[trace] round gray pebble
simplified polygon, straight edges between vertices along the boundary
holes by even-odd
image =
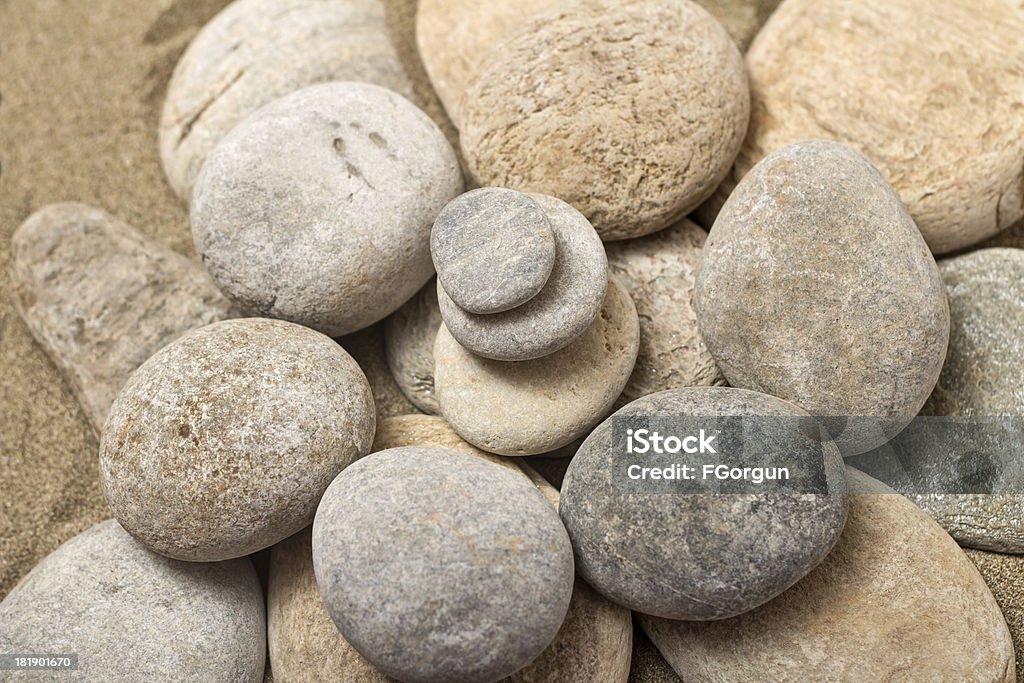
[[[327,83],[299,90],[272,102],[248,117],[221,140],[203,163],[192,197],[191,224],[196,248],[219,288],[233,301],[262,315],[301,323],[335,337],[351,333],[386,317],[419,290],[434,274],[429,249],[430,226],[444,205],[462,191],[462,175],[454,152],[436,124],[410,102],[385,88],[363,83]]]
[[[198,329],[157,352],[134,373],[112,406],[100,444],[99,470],[103,492],[116,518],[131,534],[157,552],[182,560],[214,561],[253,553],[294,533],[312,521],[321,493],[344,467],[370,450],[375,428],[374,406],[368,382],[354,360],[334,341],[310,329],[282,321],[255,318],[220,322]]]
[[[442,318],[452,335],[465,347],[474,353],[485,358],[508,361],[529,360],[549,355],[567,346],[582,334],[596,317],[604,299],[608,278],[608,265],[603,243],[594,228],[580,212],[559,199],[545,195],[529,194],[547,214],[555,239],[555,262],[546,285],[534,298],[511,310],[489,315],[477,315],[464,310],[453,301],[439,281],[438,296]]]
[[[388,366],[402,392],[415,407],[430,415],[441,414],[434,390],[435,364],[433,350],[437,334],[442,322],[439,308],[436,282],[430,281],[420,292],[389,317],[385,329],[386,358]]]
[[[441,286],[456,304],[469,313],[492,314],[512,309],[530,300],[540,292],[550,276],[555,260],[555,242],[549,220],[540,206],[528,194],[501,188],[481,188],[461,195],[445,206],[435,221],[431,234],[431,253]]]
[[[385,673],[408,683],[444,681],[491,682],[515,672],[536,658],[554,639],[566,615],[574,583],[572,547],[554,509],[528,479],[497,464],[466,454],[444,449],[407,447],[385,450],[358,461],[341,474],[325,492],[313,525],[313,554],[315,574],[326,607],[342,634],[361,654]]]
[[[579,574],[606,597],[641,613],[677,620],[706,620],[732,617],[759,606],[786,590],[816,566],[835,544],[845,523],[848,498],[841,456],[832,441],[820,443],[804,435],[806,413],[790,403],[757,392],[721,387],[699,387],[664,391],[633,401],[597,427],[576,452],[562,484],[560,512],[574,544]],[[823,466],[829,493],[796,493],[791,489],[770,493],[706,491],[686,493],[645,491],[642,483],[628,482],[617,471],[626,469],[618,448],[613,448],[613,419],[633,416],[780,416],[778,422],[759,420],[756,427],[765,462],[804,471]],[[719,456],[696,455],[700,458],[730,457],[724,449]]]
[[[263,680],[265,660],[266,628],[262,591],[251,561],[246,557],[218,563],[189,563],[169,559],[151,552],[125,532],[113,519],[93,526],[60,546],[40,563],[0,603],[0,654],[78,654],[78,670],[46,673],[58,680],[87,680],[113,683],[143,681],[193,681],[210,683]],[[7,670],[0,675],[3,680],[41,680],[44,672],[16,674]]]

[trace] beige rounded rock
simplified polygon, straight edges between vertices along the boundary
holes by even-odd
[[[994,596],[1007,622],[1014,645],[1016,656],[1016,667],[1018,672],[1024,672],[1024,556],[968,549],[964,552],[978,570]]]
[[[723,27],[702,8],[688,0],[648,0],[614,8],[569,4],[540,16],[485,55],[461,99],[461,144],[469,169],[479,183],[556,196],[573,205],[589,219],[605,241],[635,237],[662,229],[693,209],[711,193],[726,174],[743,140],[749,114],[749,95],[741,56]]]
[[[418,408],[409,401],[390,370],[385,352],[384,322],[382,322],[336,340],[354,359],[366,377],[372,393],[378,425],[383,418],[416,413]]]
[[[436,282],[432,279],[423,289],[388,318],[385,328],[385,336],[387,364],[398,386],[407,399],[420,410],[428,414],[437,415],[440,411],[434,392],[434,361],[433,350],[438,330],[443,321],[440,312]]]
[[[973,565],[950,537],[913,503],[858,471],[847,468],[851,494],[848,521],[839,542],[818,568],[790,589],[762,607],[732,619],[716,622],[689,622],[640,617],[642,626],[681,678],[696,683],[726,681],[765,680],[784,682],[823,681],[963,680],[1008,683],[1015,681],[1014,653],[1010,634],[995,599]]]
[[[159,129],[161,159],[169,182],[179,196],[189,202],[195,179],[205,158],[221,138],[246,116],[275,99],[312,84],[333,81],[363,81],[383,86],[408,97],[413,90],[389,37],[384,4],[379,0],[346,0],[342,2],[324,2],[320,0],[237,0],[226,7],[202,29],[179,60],[169,84]]]
[[[637,308],[640,324],[640,347],[635,368],[619,401],[623,405],[636,399],[663,390],[694,386],[710,386],[724,383],[724,379],[699,334],[692,298],[703,246],[708,234],[687,218],[673,226],[649,236],[631,240],[609,243],[606,247],[610,272],[619,278],[626,287]]]
[[[750,131],[723,192],[733,185],[760,159],[792,142],[826,138],[856,147],[877,165],[902,198],[934,254],[946,253],[977,243],[1024,217],[1024,71],[1019,67],[1024,59],[1024,7],[1010,0],[923,2],[916,0],[786,0],[759,32],[746,57],[752,96]]]
[[[558,449],[584,434],[605,416],[624,387],[634,366],[639,346],[639,325],[635,306],[623,286],[613,278],[609,280],[606,297],[598,317],[576,341],[554,354],[530,361],[508,362],[490,360],[472,354],[455,340],[444,326],[439,329],[435,345],[435,390],[443,415],[464,439],[484,450],[505,455],[535,455]]]

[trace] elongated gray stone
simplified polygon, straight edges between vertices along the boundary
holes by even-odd
[[[101,210],[77,203],[50,204],[31,215],[13,235],[12,299],[35,338],[65,375],[96,432],[100,431],[115,397],[131,373],[156,351],[190,330],[232,316],[230,304],[219,292],[200,264],[143,237],[132,227]]]
[[[420,410],[435,416],[441,412],[434,391],[434,346],[438,330],[443,322],[439,308],[436,282],[432,280],[415,296],[388,318],[385,328],[386,354],[388,367],[405,397]]]

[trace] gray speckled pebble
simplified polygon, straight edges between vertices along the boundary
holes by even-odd
[[[759,391],[791,401],[814,415],[829,418],[828,427],[844,455],[854,455],[875,448],[900,430],[918,413],[935,384],[945,355],[949,331],[949,313],[942,281],[932,255],[898,195],[868,159],[853,149],[833,142],[813,141],[792,144],[768,156],[743,178],[720,212],[706,242],[693,301],[702,338],[730,385]],[[865,416],[870,419],[845,420],[850,416]]]
[[[420,410],[435,416],[441,412],[434,392],[434,357],[433,350],[438,330],[442,322],[439,306],[436,283],[432,280],[415,296],[388,318],[385,329],[386,356],[388,366],[397,384],[408,400]]]
[[[818,448],[804,437],[796,420],[758,423],[759,429],[770,436],[772,465],[807,468],[824,456],[824,470],[829,493],[643,493],[641,488],[622,489],[612,472],[621,465],[612,446],[612,421],[611,417],[595,429],[574,456],[562,484],[560,513],[573,541],[580,575],[605,596],[636,611],[670,619],[701,620],[721,619],[740,614],[761,605],[793,585],[823,559],[838,539],[846,518],[847,492],[841,456],[831,441]],[[665,391],[636,400],[617,412],[614,416],[778,416],[798,418],[807,414],[790,403],[751,391],[720,387],[700,387]]]
[[[543,195],[529,194],[547,214],[555,239],[555,262],[547,283],[539,294],[522,305],[505,312],[488,315],[476,315],[461,309],[448,295],[439,281],[438,296],[442,317],[454,337],[464,346],[477,355],[496,360],[529,360],[546,356],[566,347],[583,333],[598,314],[606,291],[608,273],[607,260],[601,240],[587,219],[575,209],[558,199]]]
[[[217,289],[200,264],[140,235],[134,228],[103,211],[78,203],[51,204],[33,213],[13,235],[12,300],[34,336],[67,378],[95,429],[99,432],[115,397],[132,372],[153,353],[191,329],[232,316],[229,303]]]
[[[517,671],[538,656],[555,637],[567,613],[574,580],[571,544],[553,508],[529,480],[498,465],[464,453],[434,448],[394,448],[365,457],[344,471],[328,488],[318,509],[313,529],[313,558],[317,582],[330,615],[344,636],[362,655],[386,673],[409,683],[441,681],[490,682]]]
[[[0,603],[0,654],[78,654],[78,670],[59,672],[0,672],[2,680],[60,680],[132,683],[136,681],[220,683],[224,681],[261,681],[264,673],[266,634],[262,589],[248,557],[217,563],[186,563],[159,556],[138,543],[112,519],[93,526],[60,546],[40,563]]]
[[[492,314],[512,309],[531,299],[541,291],[550,276],[555,260],[555,243],[550,223],[543,209],[527,194],[502,188],[481,188],[461,195],[444,207],[435,221],[431,234],[431,253],[440,284],[455,303],[470,314]]]
[[[299,90],[273,102],[248,117],[220,141],[204,162],[193,192],[191,222],[196,248],[214,279],[226,296],[264,316],[299,322],[334,336],[348,334],[384,318],[416,293],[434,273],[428,244],[431,226],[441,208],[462,190],[462,175],[454,152],[437,126],[409,101],[382,87],[358,83],[327,83]]]
[[[253,553],[292,534],[311,522],[320,496],[340,470],[370,449],[375,428],[374,407],[368,382],[352,358],[334,341],[308,328],[281,321],[254,318],[216,323],[191,332],[154,355],[134,373],[112,406],[100,446],[99,471],[104,494],[119,523],[154,551],[183,560],[212,561]]]

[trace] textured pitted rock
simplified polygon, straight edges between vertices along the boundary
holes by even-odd
[[[610,272],[623,282],[637,307],[640,323],[640,348],[635,368],[619,401],[623,404],[658,391],[683,387],[722,384],[724,380],[699,334],[692,298],[703,246],[708,234],[686,218],[674,226],[646,237],[625,241],[610,243],[606,247]]]
[[[1024,72],[1019,68],[1024,56],[1024,8],[1009,0],[960,1],[923,3],[913,0],[821,0],[786,0],[770,18],[746,54],[752,101],[749,133],[723,191],[734,185],[753,165],[773,151],[800,140],[829,139],[855,146],[876,164],[901,197],[934,253],[945,253],[971,245],[1007,227],[1024,216]]]
[[[999,605],[1007,623],[1013,642],[1019,683],[1024,673],[1024,557],[971,549],[966,549],[965,553],[978,570]]]
[[[665,391],[636,400],[615,413],[615,417],[644,416],[778,416],[789,419],[759,423],[772,464],[808,471],[822,467],[828,493],[652,493],[644,495],[622,489],[613,472],[620,466],[612,442],[612,417],[605,421],[587,437],[570,464],[561,489],[561,516],[572,538],[580,575],[605,596],[636,611],[672,619],[722,619],[753,609],[783,592],[815,567],[836,543],[846,518],[847,494],[841,455],[831,442],[815,443],[804,437],[799,419],[807,414],[793,404],[757,392],[721,387],[701,387]]]
[[[168,87],[159,129],[161,159],[169,182],[179,196],[189,202],[195,180],[206,157],[220,139],[248,115],[277,98],[310,85],[332,81],[355,81],[375,83],[409,97],[413,90],[389,36],[384,4],[379,0],[348,0],[339,3],[320,0],[236,0],[209,22],[195,38],[178,63]]]
[[[417,408],[407,398],[396,382],[389,368],[385,350],[385,340],[384,323],[381,322],[352,334],[340,338],[336,340],[354,359],[366,377],[373,396],[376,417],[378,426],[382,418],[417,413]]]
[[[755,611],[721,622],[697,623],[640,617],[645,630],[681,678],[697,683],[725,681],[766,680],[785,682],[826,681],[962,680],[1013,683],[1015,666],[1010,633],[993,596],[974,567],[948,535],[911,502],[862,473],[847,468],[851,494],[848,523],[838,543],[818,568],[789,590]]]
[[[522,305],[506,312],[487,315],[472,314],[460,308],[438,282],[437,293],[441,314],[450,332],[464,346],[476,354],[488,358],[507,361],[536,359],[559,351],[580,337],[597,316],[605,296],[608,279],[608,267],[604,246],[591,224],[573,207],[554,197],[534,194],[530,197],[543,208],[548,217],[555,240],[555,260],[551,274],[541,292]]]
[[[512,363],[480,358],[458,343],[445,326],[440,327],[435,344],[435,392],[443,414],[463,438],[486,451],[507,455],[537,455],[557,449],[584,435],[605,416],[626,384],[635,362],[639,344],[639,325],[635,307],[624,287],[613,279],[608,282],[606,299],[597,318],[577,340],[562,350],[539,359]]]
[[[939,377],[949,335],[949,313],[941,277],[929,250],[897,195],[867,159],[852,149],[832,142],[818,141],[793,144],[767,157],[744,178],[724,205],[705,245],[693,300],[702,337],[730,385],[764,392],[793,402],[816,416],[833,418],[826,423],[845,456],[867,451],[893,436],[920,410]]]
[[[528,480],[492,462],[452,450],[410,447],[389,449],[361,459],[341,473],[324,494],[313,527],[313,560],[318,586],[331,617],[354,648],[384,672],[405,681],[492,681],[515,672],[535,659],[554,640],[568,609],[574,578],[571,545],[554,509]]]
[[[156,351],[190,330],[231,316],[230,304],[216,288],[201,265],[141,236],[134,228],[101,210],[77,203],[50,204],[31,215],[13,235],[12,300],[37,341],[64,374],[97,432],[101,430],[112,402],[132,372]]]
[[[103,494],[124,529],[155,551],[183,560],[212,561],[253,553],[291,535],[311,522],[321,495],[340,470],[370,449],[375,428],[374,407],[368,383],[353,359],[332,340],[308,328],[281,321],[256,318],[215,323],[199,329],[170,344],[145,362],[132,376],[113,404],[101,441],[99,467]]]
[[[40,563],[0,603],[0,652],[7,654],[78,654],[78,670],[53,674],[58,680],[128,682],[141,681],[260,681],[263,677],[266,644],[263,596],[255,571],[248,557],[217,563],[187,563],[159,556],[138,543],[112,519],[93,526],[60,546]],[[4,680],[42,680],[40,672],[35,676],[5,672]]]
[[[431,254],[440,284],[451,299],[460,307],[470,313],[487,314],[503,312],[527,302],[539,293],[549,278],[555,261],[555,239],[546,211],[526,193],[494,187],[476,189],[456,197],[443,208],[434,223],[430,238]]]
[[[688,0],[650,0],[618,7],[567,4],[538,17],[484,56],[462,97],[460,139],[468,168],[479,183],[559,196],[587,215],[605,241],[640,236],[669,226],[707,198],[726,175],[743,141],[749,115],[749,94],[742,58],[723,27],[702,8]]]
[[[436,415],[441,412],[434,393],[434,359],[433,350],[438,329],[443,322],[439,307],[436,281],[431,280],[422,290],[387,319],[385,330],[386,354],[388,366],[398,386],[409,401],[426,414]]]
[[[221,140],[205,161],[193,192],[191,223],[196,248],[213,278],[228,297],[266,317],[289,319],[336,336],[359,330],[387,316],[415,294],[433,274],[429,248],[430,227],[442,207],[462,190],[462,176],[454,152],[436,125],[411,102],[384,88],[363,83],[329,83],[307,87],[277,100],[249,116]]]

